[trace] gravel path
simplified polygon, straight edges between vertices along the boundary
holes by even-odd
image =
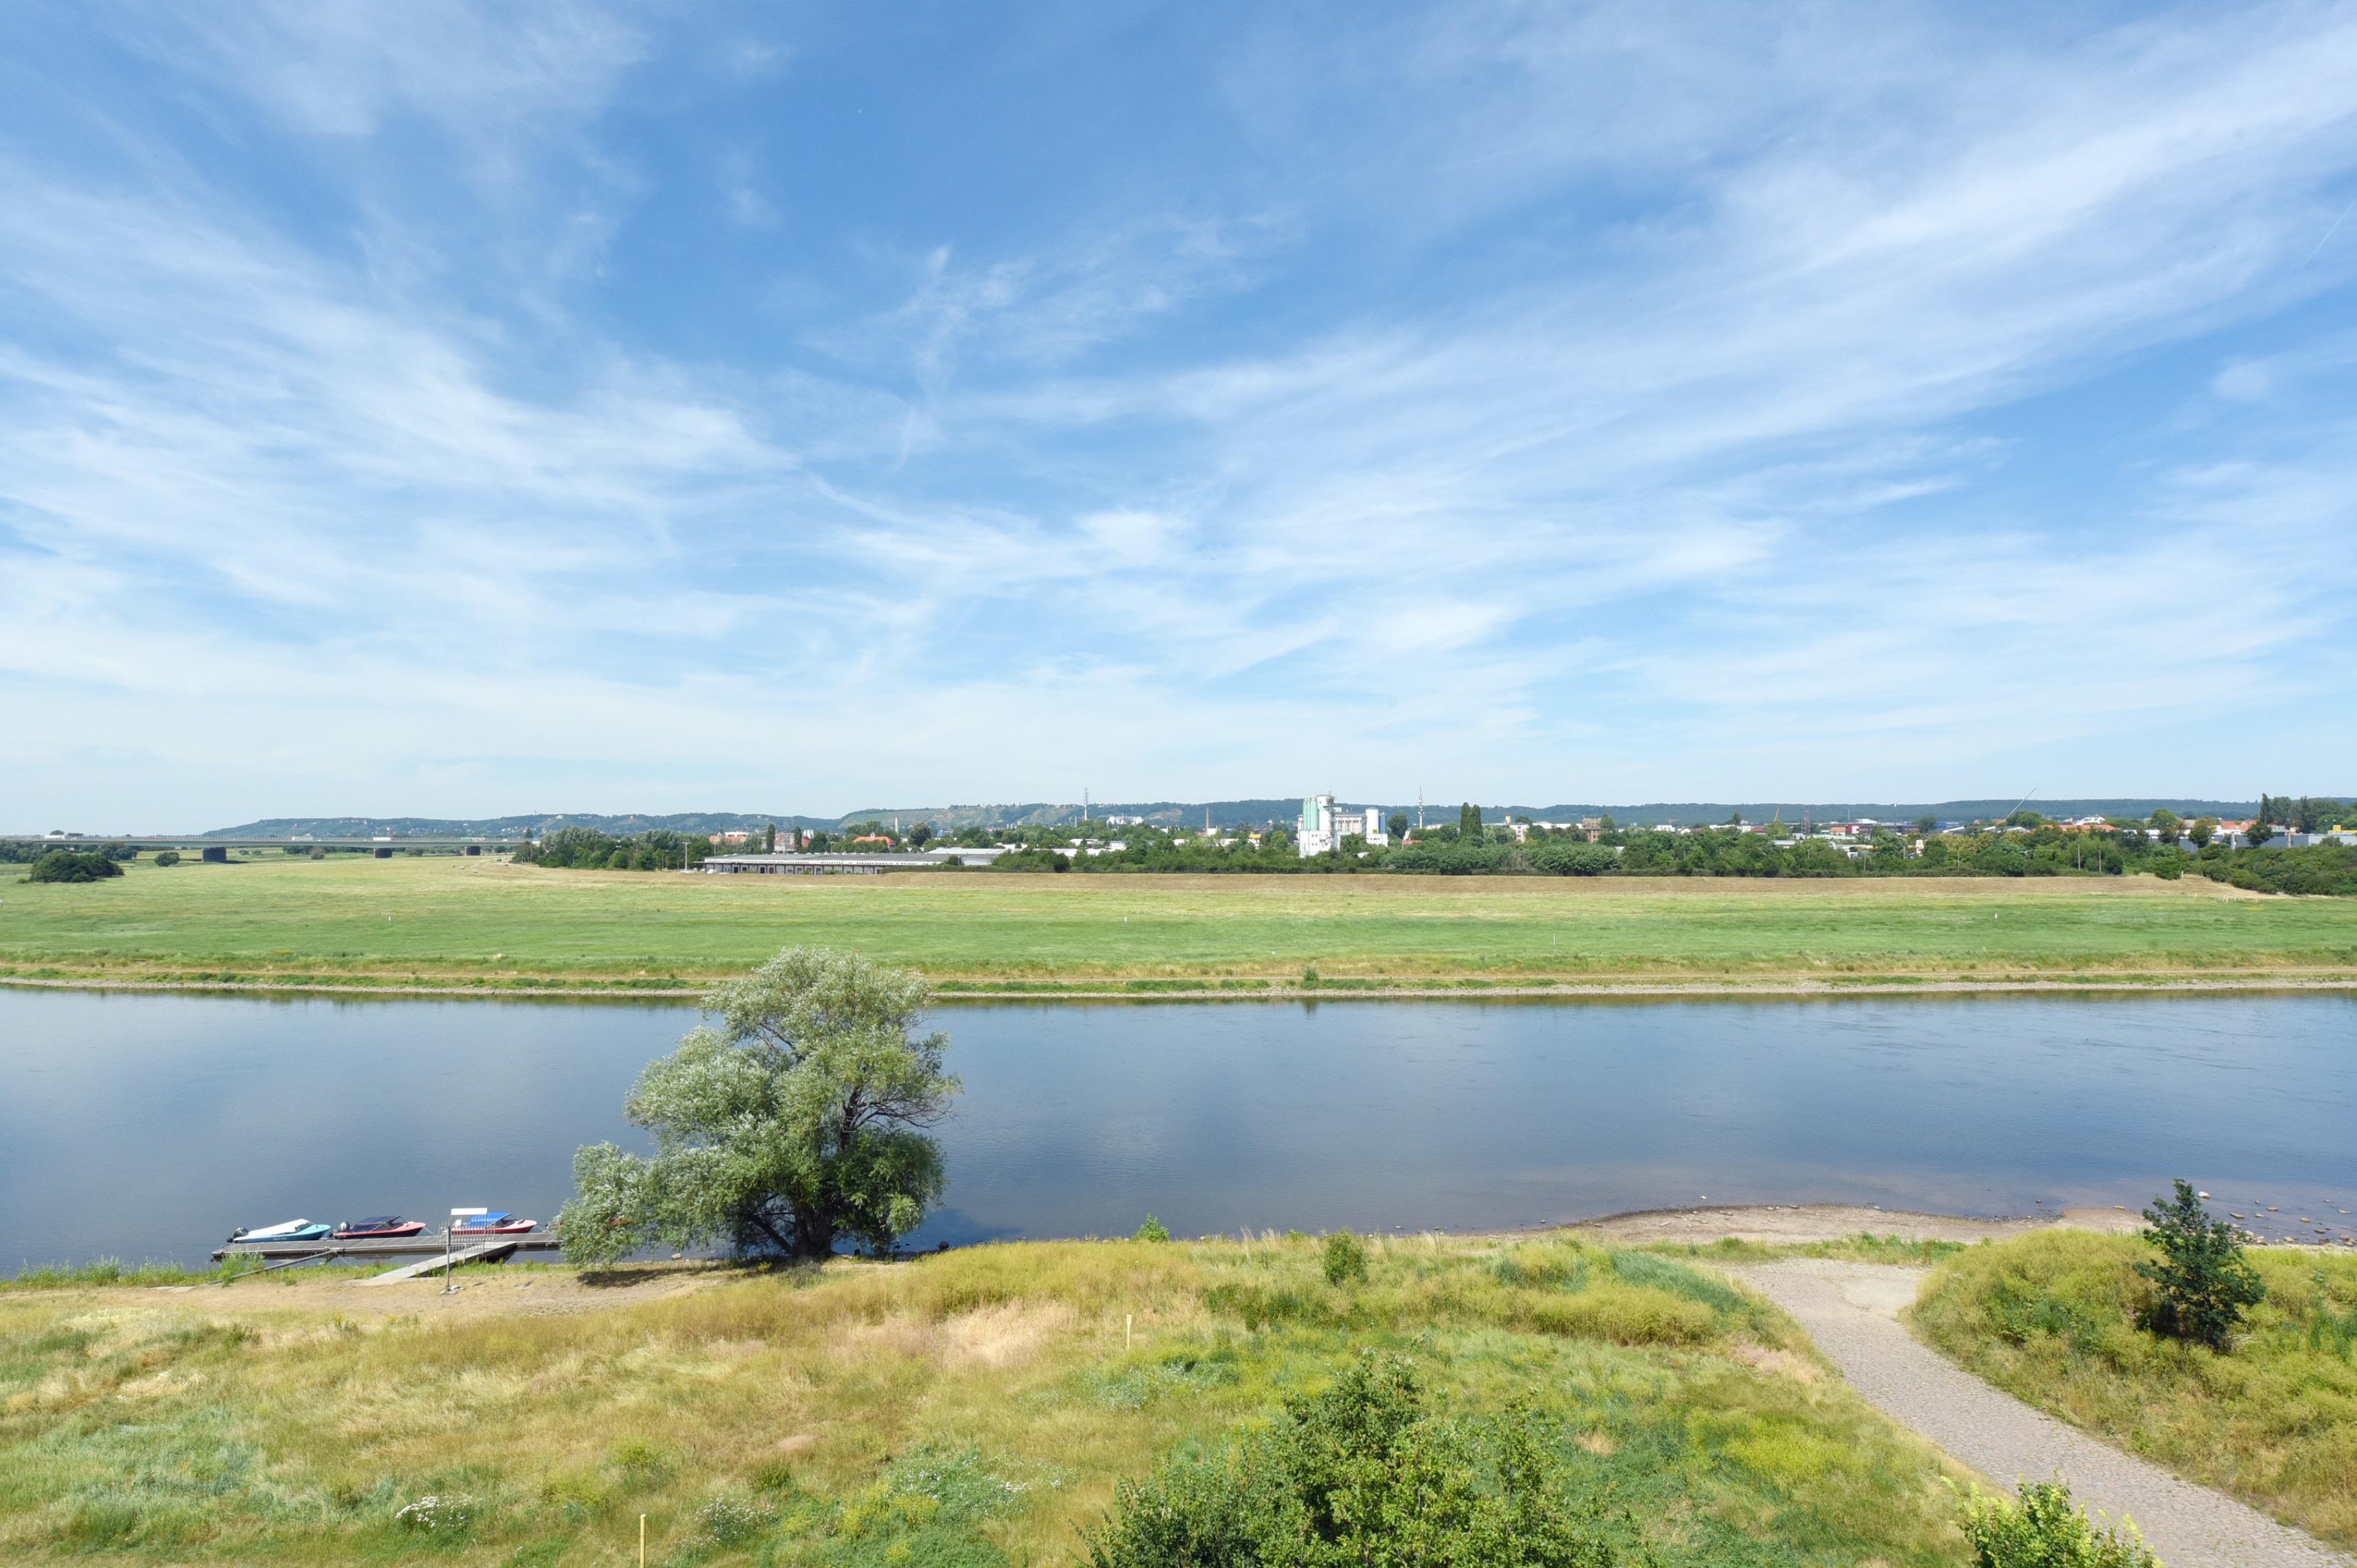
[[[1852,1386],[1871,1403],[2009,1492],[2022,1481],[2064,1477],[2080,1505],[2113,1517],[2129,1516],[2168,1568],[2352,1568],[2351,1559],[2221,1493],[2179,1480],[2158,1466],[2111,1448],[1981,1381],[1914,1339],[1897,1317],[1913,1301],[1924,1270],[1803,1258],[1730,1271],[1793,1316]]]

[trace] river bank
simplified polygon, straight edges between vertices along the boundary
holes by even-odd
[[[1408,982],[1346,982],[1308,986],[1266,983],[1135,982],[1115,986],[1017,983],[996,987],[952,981],[936,987],[942,1001],[1216,1002],[1552,1000],[1677,1000],[2042,994],[2204,994],[2357,992],[2357,972],[2257,972],[2245,975],[2187,974],[2028,975],[1983,979],[1843,978],[1652,983],[1567,981],[1523,984],[1471,980],[1443,985]],[[709,988],[586,981],[571,985],[410,983],[357,983],[348,980],[197,978],[152,980],[0,974],[0,988],[107,993],[510,1000],[683,1002],[697,1000]]]

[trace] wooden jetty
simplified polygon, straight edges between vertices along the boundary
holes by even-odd
[[[235,1255],[278,1262],[339,1257],[361,1260],[431,1255],[438,1265],[447,1243],[441,1235],[422,1234],[412,1237],[338,1240],[330,1238],[304,1241],[229,1242],[210,1254],[216,1263]],[[487,1238],[487,1245],[471,1241],[455,1254],[462,1259],[495,1251],[501,1258],[518,1252],[552,1252],[561,1251],[561,1242],[554,1233],[535,1232]]]
[[[523,1238],[506,1237],[462,1249],[447,1257],[436,1256],[356,1283],[364,1285],[379,1285],[412,1280],[430,1275],[436,1271],[477,1262],[503,1261],[519,1250]]]

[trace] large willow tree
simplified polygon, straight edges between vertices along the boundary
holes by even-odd
[[[642,1158],[608,1143],[580,1148],[574,1162],[577,1194],[559,1219],[567,1261],[608,1263],[651,1244],[677,1249],[725,1243],[739,1252],[823,1259],[845,1240],[880,1251],[917,1227],[944,1187],[939,1146],[921,1130],[939,1122],[962,1086],[942,1069],[947,1036],[916,1034],[932,995],[922,976],[823,948],[786,948],[747,978],[722,987],[705,1000],[718,1025],[692,1030],[674,1052],[644,1069],[624,1104],[629,1120],[653,1132],[656,1153]]]

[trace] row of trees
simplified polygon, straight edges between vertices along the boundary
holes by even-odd
[[[61,853],[93,854],[113,862],[120,863],[136,860],[139,851],[120,842],[90,846],[84,850],[64,851],[56,843],[38,840],[0,840],[0,864],[34,865],[48,855]]]
[[[1730,824],[1680,832],[1621,827],[1607,815],[1596,832],[1484,822],[1480,810],[1468,802],[1451,822],[1411,830],[1405,813],[1393,814],[1389,847],[1348,836],[1335,851],[1305,859],[1283,827],[1223,840],[1144,825],[964,830],[941,835],[929,822],[908,827],[895,842],[905,848],[996,845],[1015,849],[992,864],[1006,872],[1342,874],[1760,876],[1763,877],[2118,875],[2144,872],[2172,879],[2191,873],[2261,891],[2316,894],[2357,894],[2357,846],[2265,847],[2269,832],[2254,828],[2262,848],[2229,849],[2210,817],[2186,820],[2165,809],[2141,820],[2114,819],[2100,827],[2062,826],[2027,808],[1969,832],[1941,834],[1928,819],[1908,831],[1879,827],[1857,851],[1777,824],[1765,832]],[[519,862],[575,868],[661,870],[694,867],[714,851],[703,838],[658,830],[619,840],[589,828],[570,827],[517,851]],[[2313,832],[2349,820],[2357,811],[2330,798],[2265,796],[2262,805],[2291,832]],[[861,838],[894,836],[885,824],[872,821],[812,835],[811,852],[849,849]],[[756,842],[760,849],[775,848],[774,828]]]
[[[655,871],[687,869],[701,864],[712,851],[705,837],[652,829],[636,835],[616,838],[592,828],[574,826],[553,830],[538,842],[521,844],[513,854],[516,863],[566,868]]]
[[[1781,838],[1728,826],[1680,832],[1608,827],[1594,836],[1534,828],[1519,842],[1508,828],[1467,821],[1417,832],[1415,842],[1372,849],[1354,837],[1329,854],[1303,858],[1283,831],[1230,843],[1135,830],[1088,850],[1076,843],[1027,849],[997,858],[996,869],[1020,871],[1355,874],[1755,876],[1767,877],[2117,875],[2144,872],[2172,879],[2192,873],[2267,891],[2357,893],[2357,847],[2329,844],[2295,849],[2232,850],[2204,831],[2153,839],[2136,822],[2068,831],[2041,818],[1972,832],[1916,837],[1880,829],[1856,853],[1821,838]]]

